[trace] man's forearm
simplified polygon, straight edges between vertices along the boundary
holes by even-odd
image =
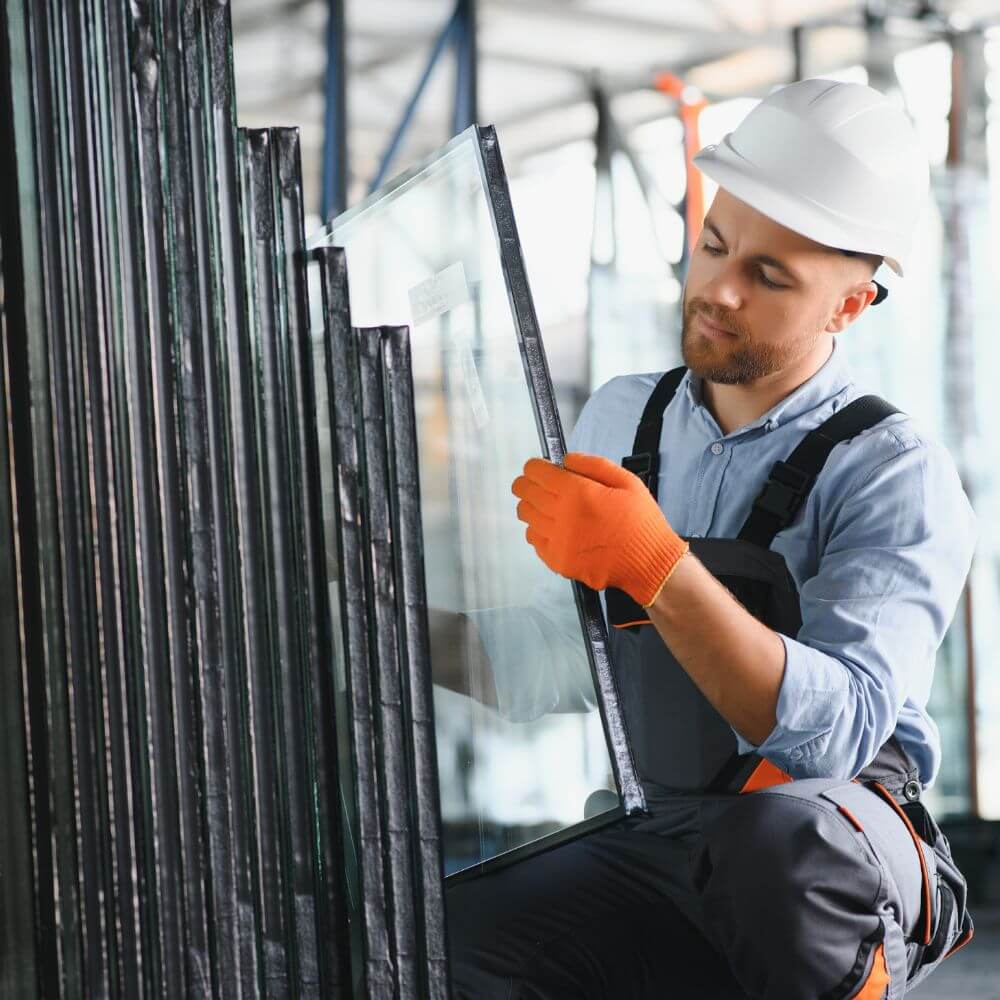
[[[431,608],[428,615],[429,623],[433,683],[471,697],[490,707],[497,707],[496,688],[489,659],[474,625],[467,616],[457,612]]]
[[[745,738],[756,745],[762,743],[775,727],[777,701],[785,666],[785,647],[778,634],[753,617],[692,553],[688,553],[679,562],[655,601],[648,609],[651,621],[674,656],[713,706]]]

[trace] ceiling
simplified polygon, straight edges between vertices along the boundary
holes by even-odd
[[[817,75],[855,64],[885,64],[884,54],[915,46],[946,25],[958,30],[1000,21],[1000,0],[883,0],[673,0],[478,0],[479,121],[497,124],[509,168],[530,155],[592,136],[596,119],[589,92],[596,78],[610,91],[618,120],[628,126],[670,114],[673,103],[650,86],[657,72],[672,71],[713,99],[760,94],[795,77],[793,28],[799,24],[804,75]],[[232,0],[238,119],[245,126],[299,125],[302,134],[306,197],[311,210],[318,210],[323,128],[328,0]],[[453,0],[344,0],[347,30],[349,203],[363,196],[427,62],[432,46],[452,12]],[[435,70],[389,173],[396,173],[450,138],[455,84],[454,57],[448,49]],[[865,31],[865,9],[884,16],[885,33]]]

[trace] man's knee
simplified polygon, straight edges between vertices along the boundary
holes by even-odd
[[[801,899],[804,892],[829,891],[842,898],[848,890],[860,905],[873,903],[881,877],[879,861],[856,834],[849,819],[831,803],[818,801],[816,796],[796,787],[793,793],[782,791],[783,786],[740,797],[705,829],[704,845],[696,862],[695,881],[703,895],[714,887],[728,894],[745,898],[755,912],[781,913]],[[814,784],[812,778],[795,785]]]
[[[703,845],[694,859],[694,882],[701,894],[707,931],[729,959],[738,978],[751,995],[764,997],[816,995],[816,988],[834,989],[852,972],[867,944],[884,932],[889,895],[883,868],[849,821],[832,803],[816,799],[821,782],[810,793],[810,780],[741,797],[729,809],[706,826]]]

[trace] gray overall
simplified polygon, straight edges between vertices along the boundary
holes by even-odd
[[[606,592],[612,658],[637,767],[646,792],[649,812],[489,875],[448,888],[448,912],[455,997],[554,1000],[560,998],[747,997],[786,1000],[899,997],[972,936],[964,879],[953,863],[947,841],[921,802],[917,770],[893,737],[855,780],[795,779],[754,755],[739,756],[733,731],[693,684],[638,605],[618,590]],[[794,638],[801,625],[797,589],[782,556],[768,548],[776,533],[793,521],[831,450],[896,411],[871,395],[854,401],[806,436],[785,462],[777,462],[737,539],[690,539],[691,550],[749,611],[770,627]],[[632,454],[622,461],[656,493],[662,417],[686,370],[664,374],[645,406]]]

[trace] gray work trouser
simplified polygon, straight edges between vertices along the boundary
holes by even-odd
[[[909,986],[924,978],[957,942],[965,903],[964,884],[951,863],[947,843],[934,826],[935,850],[922,843],[923,867],[911,831],[892,805],[863,784],[809,778],[736,798],[699,798],[653,818],[629,819],[492,874],[450,886],[446,895],[455,1000],[562,1000],[566,998],[698,998],[749,997],[770,1000],[835,1000],[852,997],[889,976],[889,986],[875,994],[898,1000]],[[957,907],[943,904],[938,882],[947,882],[960,897]],[[921,946],[928,930],[933,936],[932,947]]]

